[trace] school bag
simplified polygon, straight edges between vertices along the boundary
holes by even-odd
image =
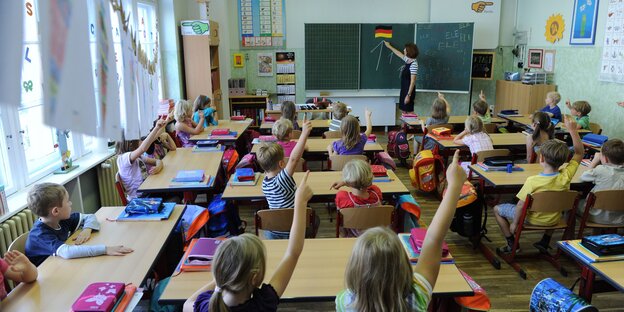
[[[412,228],[416,228],[420,227],[418,221],[421,215],[421,208],[412,195],[408,194],[401,195],[395,196],[396,208],[402,216],[403,222],[403,227],[401,231],[402,233],[409,232]]]
[[[389,155],[393,157],[398,158],[403,166],[407,167],[407,160],[410,156],[409,145],[406,132],[402,131],[391,131],[388,133],[388,137],[387,150]]]
[[[429,192],[436,191],[441,182],[444,180],[444,164],[442,159],[439,155],[435,154],[430,150],[423,150],[417,154],[413,162],[413,167],[409,171],[410,178],[412,185],[418,190],[425,192]]]
[[[207,237],[226,237],[235,236],[244,233],[247,223],[241,220],[238,213],[238,209],[224,200],[222,198],[222,194],[217,194],[213,199],[209,205],[208,210],[210,217],[208,221],[208,230]]]
[[[484,288],[474,281],[472,277],[465,272],[461,270],[459,270],[462,275],[467,282],[473,290],[474,294],[473,296],[466,296],[454,297],[455,302],[465,310],[470,311],[489,311],[491,307],[490,299],[487,294]]]
[[[451,231],[455,232],[462,236],[471,238],[475,237],[481,233],[482,225],[483,204],[483,200],[481,195],[473,184],[466,180],[462,186],[462,187],[457,205],[457,208],[450,227]]]
[[[534,312],[591,312],[598,311],[598,309],[590,304],[567,288],[551,278],[546,278],[538,283],[533,290],[530,298],[529,311]]]

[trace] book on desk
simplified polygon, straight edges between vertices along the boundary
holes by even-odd
[[[261,173],[257,172],[253,173],[253,170],[249,168],[245,168],[243,169],[248,169],[252,171],[253,174],[249,177],[243,176],[239,176],[239,169],[236,171],[229,182],[231,186],[255,186],[259,180],[260,174]],[[245,176],[248,173],[244,173]]]
[[[420,251],[415,249],[412,245],[411,240],[411,233],[400,233],[397,234],[406,253],[409,259],[412,264],[417,263],[418,259],[420,255]],[[454,263],[454,258],[449,251],[446,255],[441,258],[441,263]]]
[[[219,245],[224,241],[222,239],[210,238],[196,238],[191,240],[187,250],[181,260],[179,266],[179,271],[193,272],[194,271],[210,271],[213,258]]]
[[[199,182],[203,181],[205,177],[204,174],[204,170],[199,169],[201,170],[180,170],[178,171],[176,176],[171,180],[174,182]]]
[[[613,261],[624,260],[624,254],[610,255],[606,256],[602,256],[598,255],[587,248],[581,244],[581,240],[580,239],[574,240],[560,241],[559,243],[563,249],[568,251],[573,254],[584,262],[589,263],[602,262]]]

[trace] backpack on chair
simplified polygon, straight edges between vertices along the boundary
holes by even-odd
[[[393,157],[398,158],[403,166],[407,167],[407,160],[410,156],[409,145],[406,132],[402,131],[391,131],[388,133],[388,137],[387,150],[389,155]]]
[[[444,165],[442,159],[439,155],[435,154],[430,150],[423,150],[417,154],[413,162],[413,168],[409,170],[410,179],[413,186],[418,190],[425,192],[437,191],[439,184],[443,181]]]

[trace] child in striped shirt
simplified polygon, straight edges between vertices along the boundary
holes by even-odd
[[[287,208],[293,208],[294,204],[296,185],[293,175],[297,165],[303,154],[307,139],[312,129],[311,122],[304,119],[302,132],[296,145],[291,153],[287,164],[284,160],[284,150],[282,146],[276,143],[263,143],[259,148],[256,154],[258,163],[265,172],[265,176],[262,182],[262,189],[268,203],[270,209]],[[275,239],[288,238],[289,232],[266,231],[265,236],[269,239]]]

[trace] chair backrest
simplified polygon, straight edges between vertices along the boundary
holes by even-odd
[[[301,158],[300,158],[297,163],[296,167],[295,168],[295,172],[305,172],[307,168],[306,167],[306,163],[305,159]],[[289,160],[289,157],[284,157],[284,163],[287,164]]]
[[[16,250],[24,254],[25,254],[25,246],[28,236],[29,232],[26,232],[17,237],[9,246],[7,250],[8,251]]]
[[[480,151],[476,153],[473,155],[472,164],[474,164],[477,162],[483,162],[486,158],[491,157],[506,157],[511,155],[511,152],[507,149],[494,149],[492,150],[486,150]]]
[[[368,158],[364,155],[333,155],[329,157],[329,170],[334,171],[341,171],[346,163],[347,163],[352,160],[356,159],[360,159],[366,162],[368,162]]]
[[[290,231],[292,225],[294,213],[294,208],[282,208],[280,209],[268,209],[258,210],[255,215],[255,219],[256,235],[258,235],[260,229],[271,231]],[[311,227],[311,223],[314,219],[314,210],[307,208],[306,211],[306,225]]]
[[[339,131],[325,131],[323,134],[323,138],[336,138],[340,139],[342,136],[341,132]]]
[[[117,172],[115,176],[115,187],[117,191],[121,201],[124,206],[128,204],[127,203],[126,193],[120,178],[119,172]]]
[[[337,215],[337,238],[339,235],[339,228],[341,227],[351,229],[365,230],[366,229],[378,226],[393,226],[394,210],[396,209],[390,205],[381,205],[383,206],[371,207],[343,208],[338,210]]]
[[[589,125],[590,131],[595,134],[601,134],[602,130],[601,126],[597,123],[594,123],[590,122]]]
[[[595,207],[603,210],[618,211],[624,211],[624,205],[618,201],[624,199],[624,190],[601,190],[603,191],[598,191],[590,193],[594,196],[594,200],[593,207]]]
[[[292,130],[291,135],[291,139],[299,139],[299,136],[300,138],[302,132],[300,131],[302,130]]]
[[[485,123],[484,125],[484,129],[485,129],[487,133],[497,133],[498,131],[497,125],[494,123]]]
[[[530,201],[531,201],[528,210],[535,212],[563,212],[574,208],[578,197],[578,192],[569,190],[565,190],[563,191],[549,191],[537,192],[529,195]]]

